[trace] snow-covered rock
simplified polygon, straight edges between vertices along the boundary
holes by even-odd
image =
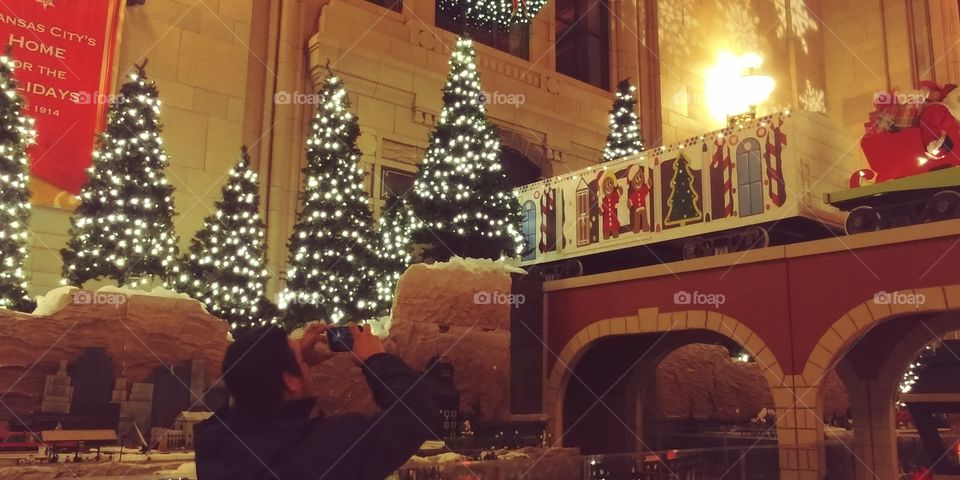
[[[53,315],[73,303],[105,303],[118,304],[125,303],[125,299],[120,297],[147,296],[195,301],[205,311],[203,304],[182,293],[175,292],[158,286],[149,291],[108,285],[100,288],[95,291],[85,290],[72,286],[66,286],[58,287],[37,298],[37,305],[32,315],[45,316]]]
[[[433,356],[454,364],[454,382],[460,393],[461,410],[467,413],[479,409],[484,420],[509,419],[509,401],[510,369],[509,352],[511,311],[519,300],[511,294],[512,283],[511,274],[524,271],[498,261],[454,257],[450,262],[412,265],[398,281],[389,334],[386,344],[387,351],[398,355],[416,369],[425,370]]]
[[[18,415],[26,419],[39,408],[46,375],[56,373],[61,360],[72,361],[87,347],[104,347],[117,376],[124,368],[128,382],[145,382],[157,367],[195,359],[204,361],[207,382],[218,379],[223,355],[227,345],[227,323],[206,312],[198,301],[190,299],[138,294],[132,295],[108,290],[92,291],[64,288],[52,291],[42,302],[41,313],[52,312],[42,316],[0,310],[0,391],[7,391],[3,401]],[[0,412],[0,419],[7,417]]]

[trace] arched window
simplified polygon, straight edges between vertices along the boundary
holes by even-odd
[[[744,217],[761,213],[764,211],[761,155],[759,142],[754,137],[743,141],[738,145],[736,158],[738,179],[739,216]]]
[[[537,226],[536,221],[537,211],[535,203],[531,200],[527,200],[524,204],[522,210],[522,217],[521,232],[524,238],[524,245],[522,255],[522,260],[531,260],[536,257],[537,247],[537,237],[536,239]]]
[[[518,151],[512,148],[505,146],[501,148],[500,163],[506,176],[510,188],[515,188],[533,183],[541,179],[541,169],[527,157]]]

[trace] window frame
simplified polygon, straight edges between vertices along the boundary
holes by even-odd
[[[609,92],[612,88],[610,48],[611,40],[610,12],[607,0],[565,0],[573,4],[573,20],[562,33],[559,28],[568,22],[561,22],[561,16],[566,14],[571,8],[561,9],[560,0],[554,0],[555,15],[554,22],[555,43],[554,47],[556,71],[566,76]],[[595,57],[594,53],[599,53],[600,65],[598,69],[600,77],[594,81],[591,77],[594,72],[589,69],[590,59]],[[597,23],[601,26],[602,30],[593,31],[590,26],[590,19],[584,17],[598,11],[602,16]],[[574,58],[571,63],[576,66],[574,70],[561,69],[566,63],[561,61],[562,53],[566,55],[572,49]],[[588,46],[587,37],[597,40],[600,44],[599,52],[593,52]]]
[[[476,42],[512,56],[529,61],[530,57],[530,45],[532,36],[531,29],[531,24],[518,25],[512,29],[505,31],[495,29],[489,32],[481,29],[466,27],[462,21],[456,21],[440,7],[439,0],[435,4],[435,26],[441,29],[461,36],[465,32]],[[514,35],[521,44],[518,51],[513,49]],[[506,48],[498,44],[498,40],[506,38]]]
[[[365,0],[365,1],[394,12],[401,13],[403,12],[403,0]]]

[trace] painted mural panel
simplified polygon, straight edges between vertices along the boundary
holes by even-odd
[[[524,210],[523,235],[529,239],[520,264],[548,262],[594,253],[702,235],[786,218],[800,211],[801,203],[812,197],[806,192],[792,192],[802,181],[801,156],[788,148],[791,118],[790,114],[777,114],[759,118],[740,129],[723,129],[673,145],[645,151],[638,155],[591,167],[515,189]],[[806,209],[825,209],[824,205],[801,205]],[[805,117],[801,124],[820,128]]]

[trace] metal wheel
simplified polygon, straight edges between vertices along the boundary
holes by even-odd
[[[692,237],[694,238],[687,239],[682,248],[682,252],[684,260],[687,260],[695,258],[700,258],[712,255],[712,249],[710,248],[710,244],[706,239],[699,237]]]
[[[866,206],[860,206],[851,211],[846,221],[845,229],[848,234],[855,234],[876,231],[880,229],[880,216],[872,207]]]
[[[947,191],[941,191],[935,194],[928,203],[923,221],[930,222],[958,218],[960,215],[960,193],[953,191],[945,190]]]
[[[734,234],[730,239],[730,250],[733,252],[739,252],[753,249],[764,248],[769,246],[770,241],[768,232],[764,229],[759,227],[749,227]]]

